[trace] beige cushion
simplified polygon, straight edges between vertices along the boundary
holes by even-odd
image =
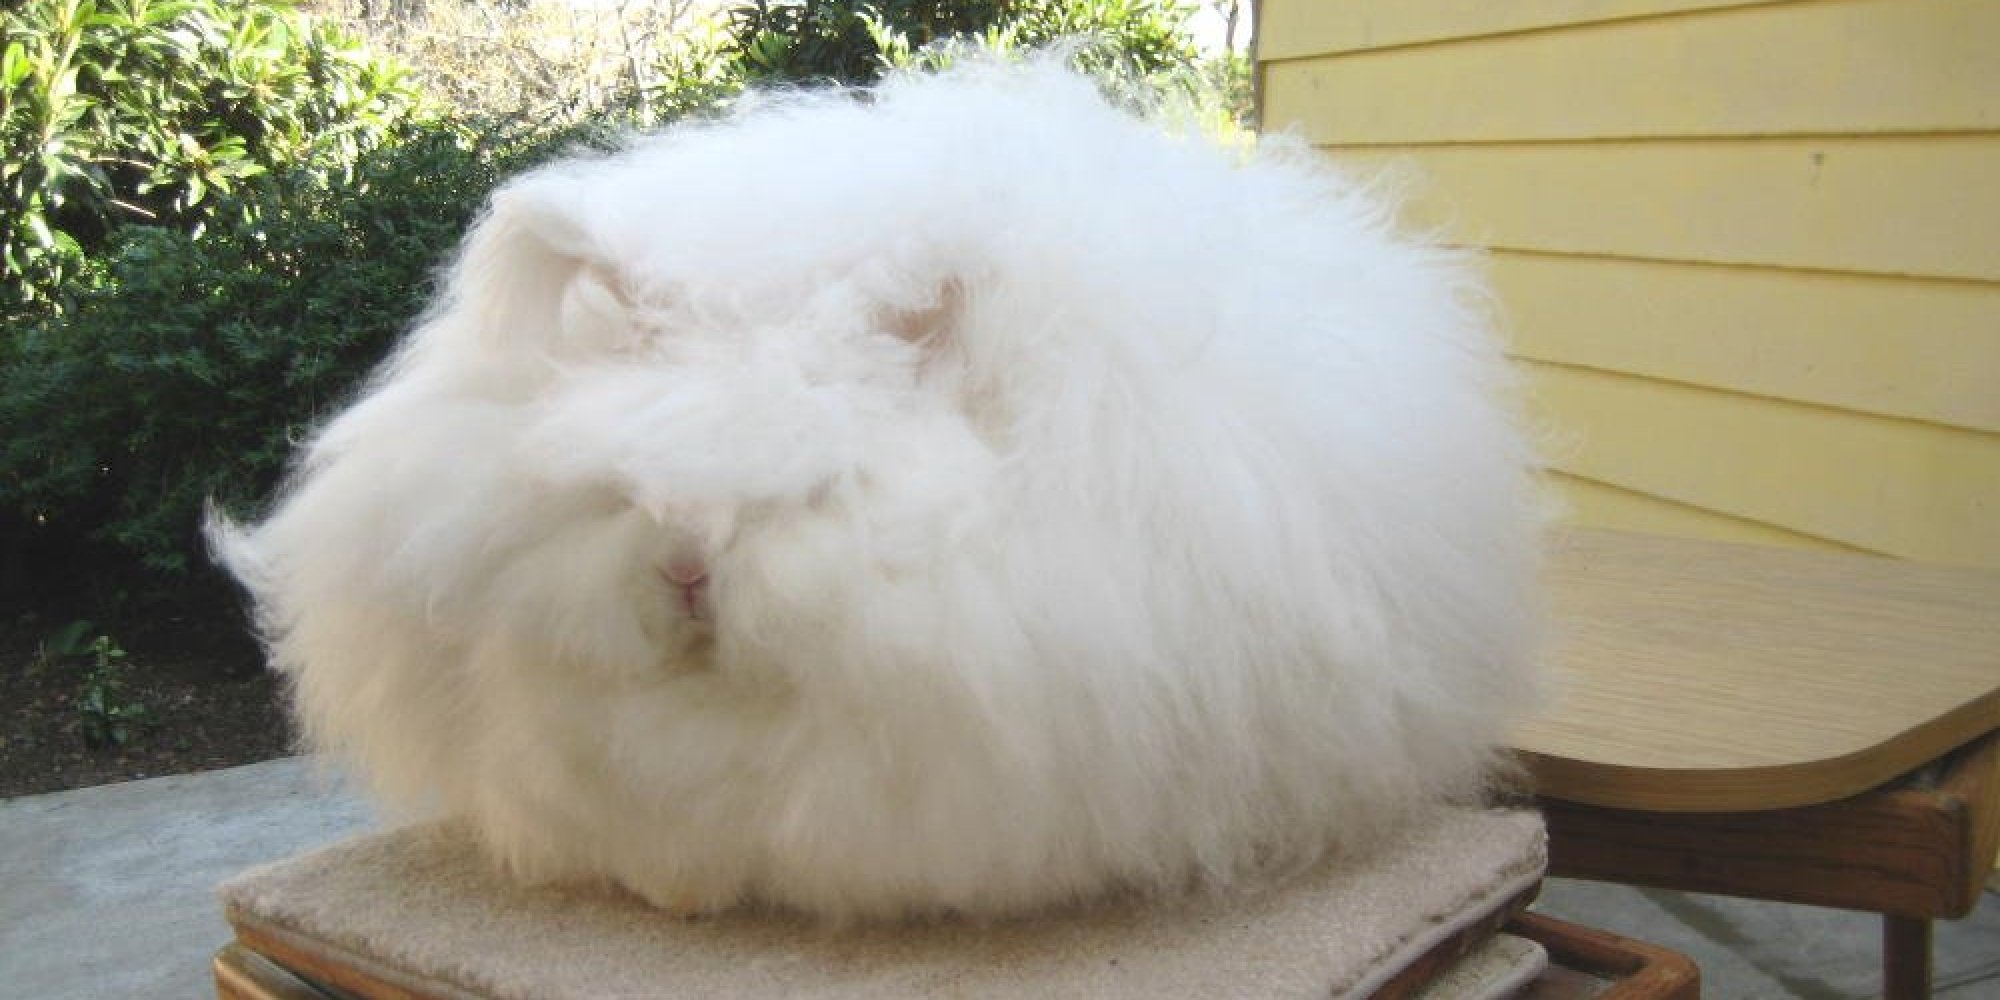
[[[1532,940],[1508,934],[1499,934],[1482,944],[1416,992],[1415,1000],[1503,1000],[1521,993],[1549,967],[1549,955],[1542,945]]]
[[[661,997],[766,997],[865,998],[910,996],[1129,997],[1364,997],[1436,944],[1535,887],[1546,863],[1543,830],[1536,814],[1464,810],[1446,816],[1362,864],[1329,866],[1266,891],[1219,894],[1166,904],[1113,903],[1077,913],[986,925],[951,923],[829,931],[786,917],[747,913],[695,920],[672,919],[625,895],[569,889],[517,887],[497,877],[450,828],[419,827],[372,835],[247,872],[220,889],[231,923],[327,961],[433,997],[537,1000]]]

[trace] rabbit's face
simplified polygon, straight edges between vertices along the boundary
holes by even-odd
[[[922,291],[892,295],[837,273],[787,284],[804,292],[743,303],[581,248],[589,241],[548,209],[528,217],[502,199],[464,264],[481,289],[467,301],[505,305],[479,308],[467,324],[442,324],[439,336],[474,339],[479,350],[437,350],[435,358],[503,358],[486,380],[512,413],[511,475],[532,496],[552,498],[502,516],[495,533],[516,536],[499,547],[515,554],[490,582],[502,592],[497,606],[523,636],[558,637],[558,653],[651,673],[711,667],[746,632],[769,629],[775,616],[840,614],[839,595],[909,558],[909,533],[966,504],[967,480],[939,478],[938,470],[988,466],[991,457],[962,414],[945,330],[961,306],[955,284],[927,278],[902,283]]]

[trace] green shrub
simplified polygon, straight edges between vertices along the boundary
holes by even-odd
[[[761,0],[733,5],[726,14],[734,49],[748,76],[753,81],[872,83],[885,67],[877,38],[884,32],[894,32],[907,43],[919,46],[947,38],[978,35],[1009,18],[1012,8],[1027,5],[1007,0],[882,0],[878,3],[849,0]]]
[[[1031,49],[1064,39],[1077,40],[1076,62],[1084,69],[1148,77],[1194,71],[1201,59],[1186,30],[1194,9],[1179,0],[845,0],[762,0],[734,5],[727,14],[734,50],[748,80],[759,81],[869,83],[889,67],[948,63],[954,42],[976,41],[988,49],[1007,52]]]
[[[61,304],[65,288],[124,224],[141,223],[194,233],[218,219],[217,214],[256,203],[231,198],[249,179],[274,171],[311,171],[338,178],[358,156],[377,145],[412,111],[417,97],[397,66],[371,57],[350,38],[293,10],[284,0],[23,0],[0,14],[0,263],[7,292],[0,317],[17,319]]]
[[[11,429],[0,445],[0,503],[12,524],[0,525],[0,539],[49,574],[76,573],[92,605],[187,595],[190,584],[213,584],[198,531],[203,504],[212,497],[241,514],[249,511],[274,488],[294,443],[380,360],[426,299],[435,267],[446,258],[498,176],[566,139],[544,136],[495,140],[473,127],[436,123],[414,128],[356,161],[347,184],[329,185],[306,171],[275,178],[259,188],[260,198],[200,235],[159,227],[128,226],[116,232],[98,285],[80,294],[73,312],[29,326],[7,345],[0,371],[0,425]]]
[[[725,23],[707,18],[686,27],[660,48],[654,68],[657,83],[650,84],[628,102],[638,124],[655,124],[715,113],[741,92],[748,81],[748,70]]]

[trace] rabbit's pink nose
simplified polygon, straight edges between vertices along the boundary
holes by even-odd
[[[705,582],[708,574],[705,564],[697,559],[675,559],[668,562],[662,570],[662,574],[670,583],[683,587],[693,587]]]

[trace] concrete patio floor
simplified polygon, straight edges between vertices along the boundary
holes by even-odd
[[[302,757],[201,774],[169,777],[0,801],[0,994],[54,1000],[121,997],[192,998],[213,996],[207,959],[229,934],[211,894],[214,884],[246,866],[287,856],[367,828],[374,818],[352,791]],[[1705,997],[1825,1000],[1871,996],[1875,992],[1878,922],[1868,915],[1551,879],[1538,906],[1543,911],[1682,951],[1702,966]],[[2000,1000],[2000,893],[1988,891],[1972,917],[1937,928],[1937,992],[1945,1000]]]

